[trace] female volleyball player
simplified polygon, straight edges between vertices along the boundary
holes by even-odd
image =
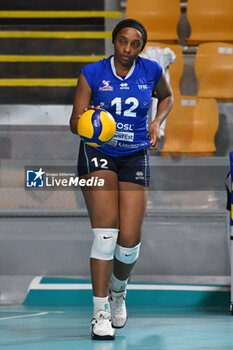
[[[118,23],[112,33],[112,41],[114,45],[114,55],[100,61],[86,65],[81,71],[78,81],[70,123],[71,131],[76,134],[78,120],[83,111],[91,105],[98,106],[110,112],[115,118],[117,129],[115,136],[110,142],[99,148],[90,147],[81,141],[78,163],[79,176],[86,179],[97,176],[105,181],[104,190],[95,190],[84,188],[83,193],[90,218],[94,238],[90,258],[94,309],[93,318],[91,322],[91,334],[93,339],[114,339],[114,328],[121,328],[126,324],[127,314],[125,303],[127,282],[133,267],[139,255],[142,224],[147,200],[147,189],[150,181],[149,158],[148,149],[157,149],[160,137],[160,125],[169,113],[173,103],[172,91],[166,79],[162,67],[156,62],[139,57],[138,55],[146,45],[147,33],[143,25],[135,20],[127,19]],[[152,95],[158,98],[157,114],[148,129],[147,121]]]

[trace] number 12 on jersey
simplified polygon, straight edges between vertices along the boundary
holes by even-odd
[[[125,104],[131,105],[130,107],[123,112],[123,116],[130,117],[136,117],[136,112],[133,111],[138,107],[139,103],[137,99],[133,97],[130,97],[125,100]],[[112,100],[111,105],[112,106],[116,105],[116,114],[118,115],[122,115],[122,101],[121,97],[117,97]]]

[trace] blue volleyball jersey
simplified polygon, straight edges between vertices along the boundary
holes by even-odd
[[[111,113],[116,122],[116,132],[113,138],[99,149],[104,153],[113,156],[126,156],[150,145],[148,133],[148,112],[150,107],[152,94],[155,85],[159,80],[162,73],[162,69],[161,65],[154,61],[139,57],[137,57],[133,65],[125,78],[117,76],[115,69],[113,56],[94,63],[88,64],[81,70],[85,77],[92,91],[92,105],[99,106]]]

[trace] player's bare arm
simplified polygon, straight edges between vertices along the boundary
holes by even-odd
[[[164,71],[163,71],[159,81],[156,85],[154,89],[153,97],[155,97],[158,99],[157,112],[156,116],[152,123],[150,124],[149,129],[149,134],[151,145],[148,149],[157,149],[160,139],[160,127],[163,121],[164,121],[171,109],[173,104],[173,96],[171,88],[166,78],[165,73]]]
[[[82,73],[80,73],[76,89],[72,113],[70,120],[70,128],[72,132],[72,133],[77,134],[77,123],[79,118],[84,111],[84,110],[90,106],[91,102],[92,93],[91,89]]]

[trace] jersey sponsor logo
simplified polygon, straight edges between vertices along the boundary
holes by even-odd
[[[146,142],[139,143],[133,144],[129,144],[121,142],[118,142],[117,146],[120,147],[130,149],[135,149],[139,147],[147,145],[146,144]]]
[[[147,84],[146,85],[146,80],[145,78],[141,78],[136,81],[136,82],[138,86],[138,89],[141,90],[147,90],[149,88]]]
[[[121,83],[120,86],[120,90],[129,90],[130,89],[128,85],[128,83]]]
[[[119,141],[111,139],[109,142],[106,143],[109,145],[115,147],[117,146],[117,142]]]
[[[141,108],[146,109],[150,107],[149,103],[146,101],[145,102],[144,101],[141,107]]]
[[[146,79],[144,78],[140,78],[135,82],[138,84],[146,84]]]
[[[148,85],[146,84],[141,84],[143,85],[139,84],[138,87],[139,90],[147,90],[148,89]]]
[[[143,171],[137,171],[135,175],[135,179],[137,180],[141,179],[144,180],[144,175]]]
[[[99,89],[97,90],[102,91],[113,91],[113,87],[110,85],[110,81],[103,80],[102,82],[103,86],[99,87]]]
[[[122,132],[116,131],[114,136],[113,139],[114,140],[118,140],[132,142],[134,141],[134,133],[128,132]]]
[[[133,131],[133,128],[134,124],[126,124],[119,122],[115,124],[117,125],[116,126],[118,130],[131,131]]]

